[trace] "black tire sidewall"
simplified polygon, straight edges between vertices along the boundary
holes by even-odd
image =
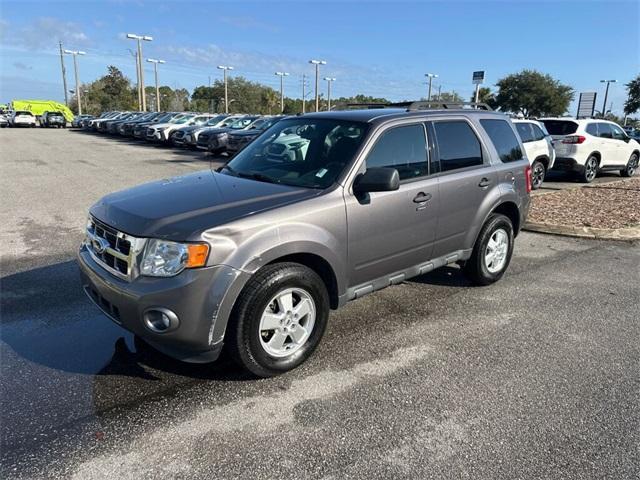
[[[474,250],[474,260],[479,283],[487,285],[495,282],[502,278],[509,266],[512,256],[514,245],[514,235],[512,223],[506,216],[499,214],[494,214],[488,220],[482,230],[477,240]],[[486,265],[484,252],[493,233],[500,228],[506,231],[508,236],[509,244],[506,261],[504,265],[500,271],[493,273],[488,270]]]
[[[313,352],[321,340],[327,325],[330,307],[328,293],[320,277],[310,269],[300,264],[281,264],[270,266],[257,277],[251,280],[243,290],[231,321],[235,323],[235,338],[232,338],[234,355],[248,370],[259,376],[271,376],[291,370],[305,361]],[[261,317],[269,302],[281,290],[297,287],[305,290],[313,299],[317,311],[313,330],[307,342],[293,354],[284,358],[272,357],[261,346],[259,328]]]
[[[532,189],[536,190],[540,188],[544,182],[544,180],[546,177],[546,169],[544,165],[541,161],[537,160],[535,160],[531,166],[531,174],[533,178],[533,176],[537,165],[541,166],[543,170],[543,179],[540,185],[535,185],[532,177]]]

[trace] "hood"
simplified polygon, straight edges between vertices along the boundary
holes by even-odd
[[[171,126],[175,126],[177,124],[175,124],[167,122],[165,123],[157,123],[150,125],[150,127],[157,128],[166,128]]]
[[[268,183],[240,178],[207,170],[183,176],[152,182],[105,196],[90,209],[91,214],[101,221],[119,230],[134,236],[160,238],[182,241],[196,239],[202,231],[247,216],[319,195],[322,191]]]
[[[227,127],[207,127],[200,133],[215,134],[217,134],[226,133],[234,130]]]
[[[249,137],[258,136],[263,133],[263,130],[260,130],[254,129],[252,130],[245,130],[233,131],[229,133],[230,136],[239,137]]]

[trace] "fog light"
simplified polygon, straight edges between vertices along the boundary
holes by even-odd
[[[146,327],[156,333],[164,333],[168,331],[173,330],[178,327],[179,321],[177,315],[170,310],[163,308],[154,308],[146,311],[143,315],[143,319]]]

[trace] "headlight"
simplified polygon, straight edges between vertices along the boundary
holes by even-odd
[[[154,239],[149,239],[144,252],[140,270],[142,275],[161,277],[168,277],[177,275],[186,268],[202,267],[206,264],[209,248],[208,244],[190,244]]]

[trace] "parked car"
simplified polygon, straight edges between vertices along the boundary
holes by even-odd
[[[91,120],[87,123],[87,129],[91,131],[99,131],[103,128],[103,124],[108,121],[119,118],[129,113],[127,112],[114,111],[112,112],[107,112],[103,114],[99,117]]]
[[[150,114],[146,112],[133,112],[127,116],[113,121],[106,122],[106,132],[110,134],[118,134],[120,133],[119,129],[121,125],[126,124],[124,123],[135,121],[146,117]]]
[[[640,155],[640,143],[628,136],[618,124],[609,121],[592,119],[545,118],[540,120],[552,136],[556,153],[555,169],[575,172],[583,182],[591,183],[600,171],[619,171],[622,176],[631,176],[637,171]]]
[[[532,120],[512,120],[519,135],[532,168],[532,188],[535,190],[541,187],[548,171],[553,168],[555,160],[555,151],[551,137],[542,123]]]
[[[172,135],[172,142],[174,146],[186,146],[194,149],[196,146],[198,135],[203,131],[210,128],[216,128],[226,126],[240,117],[235,116],[231,116],[224,114],[212,116],[206,123],[199,125],[193,125],[180,128]]]
[[[192,113],[181,113],[176,115],[170,120],[164,123],[158,123],[151,125],[146,129],[145,135],[146,141],[165,143],[169,142],[170,135],[174,129],[188,125],[191,120],[195,118],[196,115]]]
[[[9,123],[11,127],[23,127],[21,126],[30,127],[36,127],[36,118],[31,112],[27,111],[12,111],[9,118]]]
[[[81,128],[82,126],[82,122],[85,120],[90,120],[94,118],[96,118],[92,115],[85,114],[81,115],[76,115],[71,123],[71,127],[74,128]]]
[[[263,132],[276,123],[283,117],[277,116],[272,117],[263,117],[258,119],[251,124],[244,130],[234,131],[229,132],[227,140],[226,152],[230,155],[234,155],[244,148],[259,136]]]
[[[306,360],[321,341],[330,311],[367,294],[457,261],[474,284],[487,285],[499,280],[508,268],[516,237],[527,216],[531,183],[530,167],[512,122],[505,115],[479,110],[417,110],[404,108],[324,112],[286,118],[274,125],[218,171],[207,170],[150,183],[105,196],[90,209],[85,240],[78,251],[82,288],[106,315],[162,352],[189,363],[215,361],[224,345],[234,360],[257,376],[272,376],[294,368]],[[309,143],[303,158],[273,162],[266,153],[278,138],[295,134]]]
[[[246,115],[248,116],[243,116],[226,127],[218,128],[213,128],[205,131],[200,134],[197,141],[197,148],[200,149],[207,150],[214,154],[222,154],[226,149],[228,137],[228,133],[232,131],[245,129],[250,126],[251,123],[261,117],[254,115]]]
[[[144,139],[148,128],[153,125],[167,122],[181,114],[176,112],[166,112],[148,121],[137,123],[133,126],[132,133],[134,138]]]
[[[9,120],[8,120],[6,115],[4,114],[0,114],[0,128],[5,128],[9,126]]]
[[[125,120],[137,118],[140,112],[123,112],[118,115],[112,118],[106,119],[98,122],[97,127],[98,132],[104,133],[108,133],[110,127],[113,123]]]
[[[185,129],[201,127],[205,125],[209,120],[215,117],[215,115],[206,113],[207,114],[197,114],[180,126],[175,128],[169,133],[168,140],[172,145],[176,146],[177,144],[175,140],[177,135],[182,139],[184,134],[183,132]]]
[[[124,121],[119,123],[117,127],[117,132],[121,135],[126,136],[130,136],[133,134],[133,130],[136,125],[143,123],[148,123],[152,122],[156,118],[166,114],[164,112],[149,112],[141,115],[134,119]]]
[[[44,111],[40,118],[40,126],[48,128],[52,127],[61,128],[66,128],[66,120],[64,116],[61,112],[53,111]]]

